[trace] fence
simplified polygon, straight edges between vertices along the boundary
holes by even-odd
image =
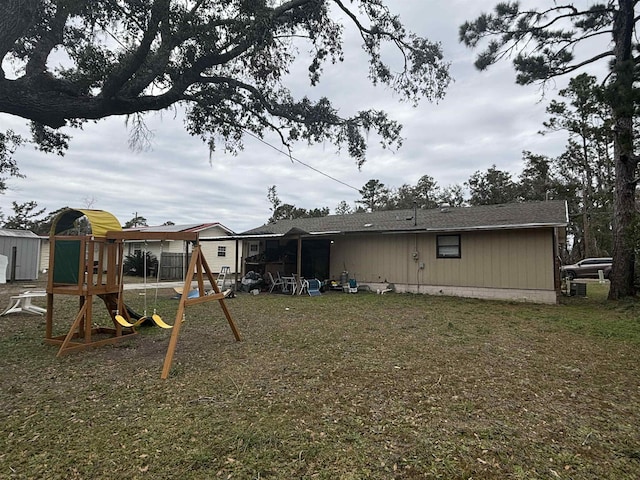
[[[163,252],[161,256],[161,261],[160,280],[184,280],[184,253],[169,253]]]

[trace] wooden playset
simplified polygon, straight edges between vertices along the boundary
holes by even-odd
[[[193,248],[173,326],[166,323],[154,312],[153,320],[163,328],[173,328],[163,367],[161,378],[166,379],[169,373],[181,326],[188,306],[217,300],[238,342],[241,338],[224,300],[228,292],[221,292],[199,246],[197,232],[155,232],[123,231],[117,219],[108,212],[88,209],[66,209],[57,216],[52,225],[50,235],[50,253],[47,292],[46,330],[45,343],[60,345],[58,356],[96,346],[111,344],[136,335],[137,319],[133,318],[124,302],[123,283],[124,240],[180,240],[193,242]],[[79,310],[66,335],[53,336],[54,295],[74,295],[79,297]],[[104,302],[113,323],[112,327],[94,326],[92,322],[93,301],[96,296]],[[91,235],[62,235],[72,230],[77,220],[85,215],[91,227]],[[191,285],[195,278],[198,295],[193,296]],[[205,291],[205,275],[212,289]]]

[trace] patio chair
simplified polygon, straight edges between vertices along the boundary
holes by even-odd
[[[307,292],[310,296],[320,296],[321,294],[320,290],[321,284],[321,283],[318,279],[312,278],[314,279],[310,279],[306,280],[306,284]]]
[[[295,280],[295,289],[293,293],[294,294],[302,295],[306,289],[307,287],[307,281],[301,276],[295,275],[297,274],[292,274]]]
[[[271,285],[269,292],[271,294],[276,287],[280,288],[281,292],[283,290],[284,280],[278,276],[279,277],[275,280],[271,272],[266,272],[266,274],[267,278]]]

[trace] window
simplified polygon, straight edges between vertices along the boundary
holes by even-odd
[[[460,235],[437,235],[437,258],[461,258]]]
[[[251,243],[249,246],[249,251],[251,254],[255,254],[258,253],[259,249],[259,244],[257,243]]]
[[[220,257],[225,257],[226,255],[226,246],[218,246],[218,252],[217,256]]]

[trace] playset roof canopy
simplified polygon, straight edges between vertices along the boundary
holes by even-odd
[[[84,209],[66,209],[59,214],[53,222],[50,233],[52,236],[65,231],[73,227],[75,221],[82,216],[86,216],[91,226],[92,235],[96,237],[105,237],[107,232],[112,231],[121,231],[122,228],[117,218],[110,213],[102,210]]]

